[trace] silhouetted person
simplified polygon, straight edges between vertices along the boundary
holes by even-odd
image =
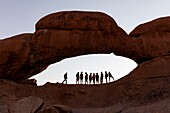
[[[90,85],[93,78],[92,73],[90,73],[89,78],[89,83]]]
[[[103,72],[101,72],[100,81],[101,84],[103,84]]]
[[[93,74],[93,84],[95,84],[95,80],[96,76],[94,72]]]
[[[96,74],[96,83],[100,84],[99,83],[99,76],[97,72]]]
[[[88,84],[88,75],[86,71],[85,74],[85,84]]]
[[[77,72],[76,77],[76,84],[79,84],[79,72]]]
[[[80,75],[80,82],[82,85],[83,81],[83,72],[81,72]]]
[[[68,79],[67,75],[67,71],[64,75],[64,79],[62,83],[64,83],[64,81],[67,85],[67,79]]]
[[[105,75],[106,83],[108,83],[107,79],[108,75],[107,71],[105,71]]]
[[[110,82],[110,78],[112,78],[114,82],[114,77],[112,75],[110,71],[108,74],[109,78],[109,82]]]

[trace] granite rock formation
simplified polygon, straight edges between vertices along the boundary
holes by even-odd
[[[158,57],[165,56],[169,56],[170,54],[170,38],[169,40],[170,33],[169,35],[170,29],[170,17],[162,17],[146,23],[140,25],[135,28],[129,35],[130,36],[135,40],[136,44],[140,49],[138,49],[139,57],[141,58],[142,56],[143,60],[144,61],[149,60]],[[142,59],[141,60],[142,62]]]
[[[1,53],[0,60],[0,78],[16,81],[18,81],[26,79],[30,76],[34,75],[44,70],[47,66],[48,65],[44,66],[40,65],[34,61],[33,56],[33,54],[31,46],[32,34],[23,34],[2,40],[0,40],[0,55]]]
[[[97,111],[100,113],[117,113],[121,111],[126,113],[130,113],[130,111],[136,111],[149,109],[149,113],[153,111],[161,113],[165,113],[164,110],[168,113],[170,109],[169,110],[170,86],[170,78],[169,74],[170,72],[169,68],[170,62],[170,57],[159,57],[161,58],[156,58],[150,61],[145,62],[141,64],[133,71],[128,75],[121,79],[115,82],[107,84],[99,85],[74,85],[54,84],[48,83],[43,86],[39,87],[31,85],[18,84],[10,81],[4,80],[0,80],[0,84],[1,88],[0,90],[1,94],[0,96],[0,100],[3,100],[4,106],[8,106],[12,103],[16,103],[19,100],[26,97],[31,96],[37,97],[43,99],[44,103],[41,109],[46,109],[47,106],[58,105],[56,104],[68,106],[72,108],[73,112],[78,113],[83,113],[87,112],[91,113]],[[162,107],[152,110],[150,108],[161,105],[162,102],[164,109]],[[62,108],[65,109],[65,107]]]
[[[121,29],[111,17],[103,13],[95,12],[87,12],[74,11],[70,12],[61,12],[48,15],[39,20],[36,25],[36,29],[35,33],[31,34],[24,34],[15,36],[4,40],[0,40],[0,78],[5,79],[21,82],[26,79],[36,74],[41,72],[47,68],[50,64],[58,62],[65,58],[88,54],[112,53],[130,58],[134,60],[139,64],[157,57],[169,55],[170,51],[169,45],[170,43],[168,29],[168,27],[162,27],[169,19],[169,17],[163,18],[141,25],[131,32],[129,36]],[[147,34],[139,29],[143,29],[148,28]],[[157,30],[160,26],[163,30]],[[159,27],[148,27],[154,25]],[[157,32],[152,32],[155,28]]]
[[[15,103],[13,103],[10,105],[9,106],[9,113],[34,113],[40,110],[43,105],[44,104],[42,99],[35,97],[29,96],[31,97],[26,97],[20,100]]]
[[[101,113],[133,113],[137,112],[141,113],[146,112],[151,113],[153,112],[166,113],[170,112],[169,100],[170,96],[170,69],[169,71],[170,63],[170,52],[169,25],[170,17],[160,18],[138,26],[128,35],[121,29],[111,17],[105,14],[97,12],[90,12],[73,11],[69,12],[62,12],[51,14],[39,20],[36,25],[36,31],[32,34],[22,34],[6,39],[0,41],[0,112],[4,113],[19,112],[26,113],[36,107],[32,112],[44,113],[48,112],[57,113],[67,112],[82,113],[92,113],[96,112]],[[28,78],[46,69],[50,64],[61,61],[62,59],[81,55],[97,53],[113,53],[117,55],[125,56],[134,60],[140,65],[129,74],[117,81],[109,84],[95,85],[76,85],[52,84],[48,83],[40,87],[36,86],[36,80],[28,80]],[[33,97],[41,100],[40,104],[35,104],[39,106],[33,106],[36,99],[29,99]],[[28,102],[28,106],[21,106]],[[25,103],[21,105],[20,103]]]
[[[62,12],[60,13],[53,14],[43,18],[37,22],[36,27],[37,31],[33,34],[24,34],[17,36],[12,37],[8,39],[1,40],[0,45],[2,50],[0,51],[2,55],[0,57],[1,63],[0,67],[2,67],[0,73],[0,78],[21,82],[26,79],[44,70],[49,65],[61,61],[62,59],[76,56],[81,55],[99,53],[112,53],[114,48],[117,52],[124,53],[124,47],[119,45],[123,45],[125,46],[128,39],[127,36],[128,36],[121,28],[117,26],[116,22],[110,17],[105,14],[101,13],[83,12]],[[16,45],[18,49],[14,50],[16,48],[12,48]],[[17,41],[23,43],[16,43]],[[12,67],[8,65],[13,65]],[[9,69],[7,67],[11,67]]]

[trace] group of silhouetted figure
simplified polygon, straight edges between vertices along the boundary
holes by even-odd
[[[76,77],[76,84],[83,84],[83,78],[84,80],[85,78],[85,83],[84,84],[100,84],[98,83],[103,84],[103,80],[105,76],[106,83],[110,82],[110,81],[112,78],[114,82],[114,78],[111,73],[112,72],[109,72],[105,71],[105,73],[101,72],[100,77],[98,73],[89,73],[89,75],[86,71],[85,73],[81,72],[77,72]],[[67,84],[67,77],[68,79],[67,74],[66,72],[64,75],[64,81],[62,83],[66,82],[65,83]],[[108,80],[109,78],[109,82]]]

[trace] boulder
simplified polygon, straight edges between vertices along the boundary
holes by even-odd
[[[119,82],[126,82],[131,81],[138,80],[142,79],[141,80],[153,78],[161,78],[165,77],[165,78],[167,77],[168,79],[170,72],[169,68],[170,64],[169,65],[170,61],[170,56],[165,56],[163,57],[159,57],[146,62],[142,63],[135,68],[131,73],[121,79]]]
[[[20,35],[14,36],[6,39],[0,40],[0,55],[1,53],[0,60],[0,78],[11,80],[19,82],[24,80],[30,77],[31,76],[36,74],[44,70],[47,66],[48,65],[42,65],[35,62],[34,57],[32,50],[31,43],[32,38],[32,34],[22,34]]]
[[[34,113],[40,110],[42,107],[44,103],[43,100],[37,97],[28,96],[30,97],[26,97],[20,100],[15,103],[11,104],[9,107],[9,112],[12,113]]]
[[[160,32],[170,32],[170,16],[166,16],[168,17],[164,17],[158,18],[149,22],[147,22],[137,26],[133,31],[131,31],[129,35],[132,37],[136,37],[135,38],[142,36],[140,35],[144,35],[148,33],[152,33],[157,32],[155,33]],[[160,38],[162,38],[161,36]]]
[[[34,33],[32,43],[35,57],[37,62],[44,63],[48,63],[46,64],[57,62],[65,58],[73,57],[81,55],[92,54],[107,53],[118,52],[118,50],[120,54],[124,52],[124,47],[119,45],[126,45],[126,41],[128,40],[128,36],[121,28],[117,26],[116,22],[109,16],[103,13],[97,12],[92,12],[72,11],[66,12],[68,11],[64,12],[54,13],[46,16],[39,20],[36,24],[36,32]]]
[[[64,12],[59,12],[50,14],[40,19],[36,24],[36,30],[46,29],[59,30],[73,30],[90,31],[100,31],[111,32],[115,32],[118,30],[116,22],[109,16],[104,13],[98,12],[94,12],[76,11],[62,11]]]
[[[140,25],[135,28],[135,29],[128,35],[132,37],[135,45],[134,47],[136,52],[137,52],[136,57],[134,60],[139,63],[141,63],[155,58],[158,57],[170,55],[170,36],[169,31],[170,33],[170,17],[162,17],[146,23]],[[137,57],[138,55],[138,59]]]
[[[30,43],[32,35],[33,34],[22,34],[13,37],[2,40],[0,40],[0,55],[1,53],[0,60],[0,78],[12,80],[16,81],[17,80],[21,78],[19,77],[23,77],[23,75],[27,72],[27,68],[29,68],[27,62],[29,62],[30,58],[30,50],[31,52]]]
[[[47,32],[46,33],[45,37],[51,37],[53,33],[53,37],[61,37],[62,40],[64,45],[69,44],[67,43],[64,44],[64,39],[68,39],[68,42],[72,40],[73,44],[78,45],[85,47],[83,50],[80,46],[78,51],[76,48],[76,52],[87,50],[95,50],[96,46],[100,45],[100,47],[98,53],[113,53],[117,55],[127,57],[132,59],[138,63],[139,64],[146,61],[153,59],[160,56],[165,56],[169,54],[170,50],[167,46],[170,42],[168,31],[168,26],[170,25],[166,22],[170,20],[169,17],[162,18],[154,20],[145,24],[140,25],[136,29],[131,32],[129,36],[121,29],[118,27],[113,19],[107,15],[99,12],[91,12],[71,11],[67,11],[63,12],[60,12],[51,14],[44,17],[37,22],[36,27],[37,30],[47,30],[41,32],[43,33]],[[149,33],[147,36],[140,35],[138,34],[144,33],[146,34],[146,32]],[[80,53],[79,55],[84,54],[89,54],[92,52],[88,52],[84,53]],[[76,40],[80,40],[83,39],[87,39],[82,42]],[[86,45],[92,48],[86,48],[85,45]],[[72,45],[75,49],[75,46],[70,43],[69,45]],[[53,32],[48,31],[53,29]],[[77,30],[76,35],[74,30]],[[43,42],[47,42],[47,38],[46,41],[40,41]],[[81,35],[85,33],[87,35]],[[137,36],[139,38],[133,38]],[[86,42],[88,39],[89,43]],[[89,25],[90,21],[92,23]],[[92,31],[90,32],[85,32],[87,31]],[[40,34],[36,35],[40,36]],[[43,39],[42,36],[41,39]],[[78,42],[78,44],[75,43]],[[94,22],[97,21],[99,22]],[[77,32],[80,31],[82,32]],[[51,38],[49,39],[52,40]]]

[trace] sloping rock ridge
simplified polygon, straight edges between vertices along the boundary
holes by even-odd
[[[145,112],[150,113],[156,112],[163,113],[169,113],[170,111],[169,101],[170,95],[170,47],[169,30],[170,17],[163,17],[138,26],[128,35],[121,29],[111,17],[103,13],[99,12],[66,11],[65,11],[51,14],[44,17],[37,22],[36,26],[36,31],[33,33],[23,34],[11,37],[0,41],[0,102],[0,112],[5,113],[15,113],[19,112],[26,113],[32,112],[43,113],[51,112],[52,113],[111,113],[134,113],[138,112],[141,113]],[[85,85],[75,85],[53,84],[48,83],[40,87],[36,86],[36,80],[28,80],[28,78],[46,69],[50,64],[61,61],[63,59],[80,55],[93,54],[97,54],[100,53],[112,53],[133,59],[135,61],[140,65],[129,74],[117,81],[109,84],[95,85],[83,86]]]
[[[148,109],[149,113],[153,111],[161,113],[165,113],[165,108],[167,113],[170,112],[169,106],[170,90],[170,72],[169,68],[170,64],[170,57],[160,57],[147,62],[141,64],[132,72],[128,75],[121,79],[115,82],[107,84],[99,85],[76,85],[54,84],[48,83],[43,86],[39,87],[31,85],[18,84],[14,82],[5,80],[0,80],[0,87],[1,85],[0,92],[1,92],[0,99],[4,103],[3,106],[7,106],[6,108],[10,109],[10,111],[23,110],[26,108],[30,108],[34,107],[38,113],[37,109],[41,107],[39,110],[40,113],[44,112],[48,110],[57,111],[66,111],[78,113],[92,113],[95,111],[101,113],[116,113],[121,111],[129,113],[134,110],[135,111],[139,111],[142,113]],[[27,102],[28,105],[23,108],[18,109],[18,107],[10,107],[11,103],[14,106],[19,106],[17,105]],[[157,108],[153,110],[154,106],[157,106]],[[38,99],[31,99],[35,97]],[[34,106],[30,103],[36,104]],[[68,105],[70,107],[64,107]],[[62,107],[60,110],[58,107]],[[6,110],[5,108],[1,110]],[[147,67],[150,66],[150,69]]]

